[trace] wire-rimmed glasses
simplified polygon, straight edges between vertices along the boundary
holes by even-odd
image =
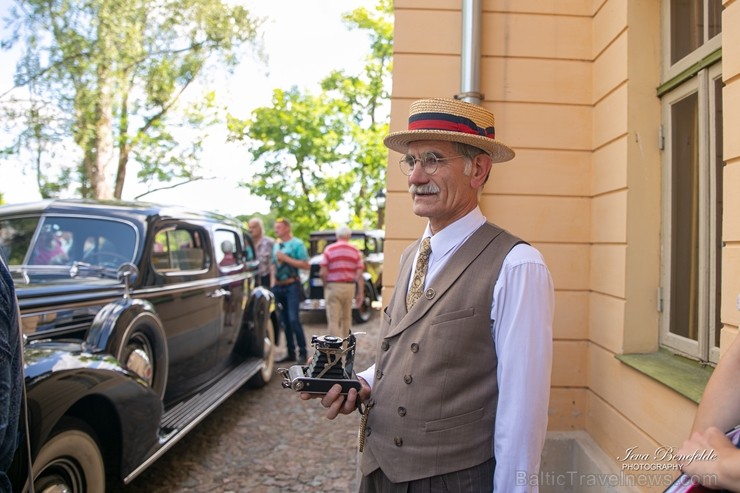
[[[464,156],[460,155],[442,158],[431,152],[427,152],[422,154],[419,158],[409,155],[405,155],[399,162],[400,169],[406,176],[410,176],[413,172],[417,163],[420,163],[423,171],[430,176],[436,173],[440,163]]]

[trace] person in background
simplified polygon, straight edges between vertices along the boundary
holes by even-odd
[[[219,266],[227,266],[236,264],[236,259],[234,253],[234,246],[232,242],[228,240],[221,241],[221,250],[224,255],[222,259],[219,263]]]
[[[44,226],[40,233],[35,246],[32,258],[30,262],[33,265],[62,265],[66,263],[68,259],[67,254],[62,246],[61,236],[58,232],[53,230],[50,226]]]
[[[539,250],[488,221],[479,207],[480,194],[494,163],[512,160],[515,152],[494,138],[494,115],[481,106],[453,99],[418,100],[410,105],[409,130],[392,133],[383,140],[387,147],[402,154],[399,167],[406,176],[414,214],[429,219],[422,236],[402,253],[396,287],[383,316],[374,365],[357,375],[362,390],[351,389],[345,398],[336,384],[320,399],[329,419],[356,411],[358,397],[364,404],[360,435],[361,492],[481,492],[514,493],[538,491],[537,477],[547,428],[552,356],[553,285],[550,273]],[[312,395],[302,392],[301,399],[312,399]]]
[[[355,298],[359,307],[364,293],[363,271],[364,267],[361,253],[355,246],[349,243],[351,231],[345,224],[336,229],[337,241],[326,246],[324,250],[320,264],[320,276],[324,285],[324,294],[326,305],[326,312],[329,334],[337,337],[346,338],[351,330],[353,302]]]
[[[23,392],[22,361],[22,349],[20,331],[20,321],[14,285],[3,256],[3,252],[0,248],[0,492],[11,492],[11,486],[10,481],[6,473],[11,464],[17,446],[18,428]]]
[[[299,270],[306,270],[310,269],[308,253],[305,244],[300,239],[293,237],[290,221],[281,218],[275,221],[275,231],[277,238],[273,251],[274,282],[272,288],[276,301],[282,305],[283,309],[281,313],[285,331],[287,352],[286,356],[276,361],[278,363],[283,363],[296,361],[299,365],[305,364],[307,360],[307,354],[306,339],[300,319],[299,308],[302,286]]]
[[[692,478],[698,479],[702,485],[712,488],[740,492],[740,450],[724,433],[740,425],[740,393],[734,387],[740,377],[740,336],[736,338],[721,358],[706,386],[695,417],[690,437],[686,440],[676,454],[682,472]],[[701,456],[704,451],[712,453],[703,460],[689,460],[695,456]],[[699,454],[694,455],[697,450]]]
[[[255,217],[248,221],[249,230],[256,249],[255,255],[259,262],[258,269],[259,285],[269,288],[271,285],[272,258],[274,245],[274,239],[268,236],[264,235],[264,225],[262,219]]]

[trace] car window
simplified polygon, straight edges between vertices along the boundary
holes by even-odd
[[[26,218],[19,218],[7,219],[0,221],[0,247],[9,265],[22,265],[29,250],[30,244],[39,221],[39,217],[28,217]]]
[[[235,266],[242,266],[244,261],[241,244],[239,236],[236,232],[228,230],[215,230],[214,237],[216,246],[215,253],[215,258],[217,263],[222,270],[227,270]]]
[[[124,263],[134,261],[138,236],[134,227],[125,222],[100,218],[68,216],[46,216],[41,219],[33,218],[10,219],[3,222],[1,237],[5,245],[7,237],[11,238],[6,252],[10,252],[9,263],[16,265],[26,264],[31,265],[71,265],[76,262],[115,268]],[[37,226],[32,240],[29,234],[32,226]]]
[[[349,239],[349,243],[356,247],[362,254],[366,254],[367,252],[365,243],[364,238],[360,238],[354,237]]]
[[[184,271],[202,270],[207,269],[210,258],[207,254],[202,241],[203,233],[199,230],[180,226],[161,230],[156,233],[152,248],[152,264],[155,270],[161,273],[170,273]]]

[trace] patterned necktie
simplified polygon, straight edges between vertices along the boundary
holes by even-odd
[[[407,294],[406,301],[407,310],[410,311],[413,306],[421,296],[424,288],[424,282],[427,270],[429,258],[431,253],[430,237],[425,237],[422,242],[416,263],[413,277],[410,288]]]

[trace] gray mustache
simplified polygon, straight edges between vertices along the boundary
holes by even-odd
[[[413,184],[409,186],[408,190],[410,194],[433,194],[441,192],[439,188],[435,183],[428,183],[426,184],[417,186]]]

